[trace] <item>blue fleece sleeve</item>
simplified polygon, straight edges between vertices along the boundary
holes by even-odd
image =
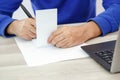
[[[18,10],[20,3],[23,1],[21,0],[11,0],[13,1],[7,0],[1,0],[0,3],[0,36],[2,36],[9,37],[14,35],[10,35],[6,34],[6,29],[9,24],[13,21],[15,20],[13,19],[12,18],[13,13],[17,8]]]
[[[120,15],[120,11],[119,7],[120,9],[120,4],[114,1],[114,0],[110,1],[112,0],[105,0],[103,3],[103,5],[105,9],[105,11],[97,16],[97,17],[90,19],[91,20],[92,20],[97,23],[100,28],[102,32],[102,35],[104,35],[110,32],[112,32],[117,31],[119,26],[120,20],[119,13]],[[117,1],[119,0],[116,0]],[[119,1],[120,3],[120,0]]]

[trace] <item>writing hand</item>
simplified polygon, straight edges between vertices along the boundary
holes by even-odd
[[[16,20],[14,21],[8,26],[7,31],[8,34],[15,34],[17,36],[27,40],[33,40],[31,39],[36,38],[36,26],[35,21],[36,23],[35,19],[29,18],[21,20]]]

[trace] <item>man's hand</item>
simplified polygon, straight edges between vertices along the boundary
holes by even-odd
[[[58,47],[62,48],[66,48],[81,44],[82,43],[83,43],[88,40],[95,37],[99,36],[101,33],[101,31],[97,24],[95,22],[91,21],[92,22],[89,22],[83,25],[73,26],[64,26],[59,28],[51,34],[51,35],[48,40],[48,43],[50,43],[55,46]]]
[[[7,34],[15,34],[17,36],[27,40],[32,40],[30,39],[36,38],[36,25],[35,21],[36,23],[35,19],[27,18],[28,19],[20,20],[16,20],[11,23],[6,30],[7,32]]]

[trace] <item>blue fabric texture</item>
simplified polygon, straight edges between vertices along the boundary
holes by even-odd
[[[118,26],[120,21],[120,17],[118,17],[120,12],[119,7],[120,9],[120,0],[103,0],[103,6],[106,11],[97,16],[96,15],[96,0],[31,0],[32,6],[34,11],[37,10],[48,9],[57,8],[58,10],[58,24],[76,23],[80,22],[84,22],[92,20],[97,23],[100,28],[102,32],[102,35],[104,35],[110,32],[114,32],[114,31],[118,30]],[[23,0],[11,0],[13,1],[7,0],[1,0],[0,3],[0,34],[1,36],[10,37],[14,35],[7,35],[5,31],[6,31],[7,26],[14,20],[12,17],[14,11],[18,9]]]

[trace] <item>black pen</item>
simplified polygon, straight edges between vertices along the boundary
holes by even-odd
[[[20,5],[22,9],[29,18],[33,18],[29,11],[27,10],[23,4]]]

